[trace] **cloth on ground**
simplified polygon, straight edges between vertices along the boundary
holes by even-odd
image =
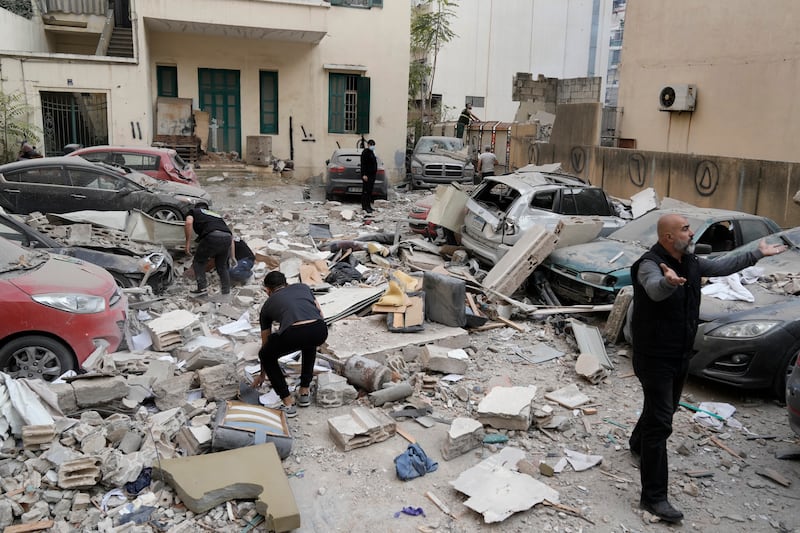
[[[427,473],[435,471],[438,467],[438,463],[430,459],[418,444],[410,444],[405,452],[395,458],[396,471],[399,478],[404,481],[423,476]]]

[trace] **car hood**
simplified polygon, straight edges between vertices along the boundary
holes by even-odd
[[[50,254],[50,258],[41,267],[23,272],[9,281],[29,295],[53,293],[65,293],[74,292],[106,297],[115,284],[110,274],[99,267],[71,257]]]
[[[466,162],[455,157],[440,153],[420,153],[413,155],[413,158],[423,164],[435,164],[456,163],[464,166]]]
[[[210,199],[210,196],[204,189],[187,184],[170,181],[158,180],[158,183],[150,187],[161,192],[165,192],[169,193],[195,197],[206,199]]]
[[[601,238],[588,243],[570,246],[554,250],[548,257],[547,262],[565,268],[579,272],[595,272],[612,274],[619,278],[621,273],[627,273],[634,262],[642,256],[648,248],[636,243],[626,243],[610,239]]]

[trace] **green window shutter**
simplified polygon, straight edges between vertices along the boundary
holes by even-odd
[[[278,134],[278,73],[274,72],[260,71],[260,132],[263,134]]]
[[[383,0],[371,0],[370,5],[370,7],[378,7],[382,8],[383,6]]]
[[[370,78],[366,77],[359,77],[357,85],[357,110],[356,133],[362,134],[369,133],[370,115]]]
[[[177,67],[173,66],[157,66],[157,95],[163,97],[178,97],[177,72]]]
[[[346,75],[330,73],[329,76],[329,102],[328,133],[344,133],[345,129],[344,116],[345,105]]]
[[[330,0],[330,4],[333,6],[343,5],[345,4],[345,0]]]

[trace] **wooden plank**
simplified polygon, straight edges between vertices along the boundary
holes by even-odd
[[[789,487],[792,482],[787,478],[775,470],[770,468],[766,468],[762,470],[756,470],[757,474],[772,480],[784,487]]]
[[[397,425],[395,429],[397,434],[401,435],[405,439],[412,444],[414,444],[417,442],[415,438],[398,425]]]
[[[736,452],[723,443],[717,438],[712,436],[710,439],[711,442],[731,455],[743,461],[743,458]]]
[[[452,513],[447,505],[435,494],[431,491],[427,491],[424,495],[428,498],[444,513],[449,516],[455,519],[456,518]]]
[[[3,533],[22,533],[45,530],[52,528],[54,524],[54,520],[41,520],[41,521],[23,524],[7,526],[3,531]]]
[[[497,320],[510,327],[520,332],[524,332],[527,331],[523,327],[516,323],[508,319],[503,318],[498,316]]]
[[[466,293],[466,296],[468,304],[470,308],[475,316],[483,316],[481,312],[479,310],[476,304],[474,297],[474,295],[470,293]]]

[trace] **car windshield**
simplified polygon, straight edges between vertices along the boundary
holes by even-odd
[[[658,219],[665,213],[661,211],[651,211],[632,221],[613,233],[609,234],[607,238],[623,242],[637,242],[645,246],[649,246],[657,243],[657,225]],[[692,230],[697,231],[703,223],[702,219],[690,217],[685,215]]]
[[[461,140],[456,138],[422,138],[418,143],[415,151],[419,153],[427,153],[439,151],[459,151],[462,149],[463,145]]]
[[[46,262],[50,256],[45,252],[28,249],[22,247],[3,238],[0,238],[0,273],[4,273],[19,270],[26,270],[35,268]]]
[[[187,169],[189,165],[181,158],[181,156],[176,153],[177,154],[173,154],[171,158],[174,166],[178,169],[181,170],[185,170]]]

